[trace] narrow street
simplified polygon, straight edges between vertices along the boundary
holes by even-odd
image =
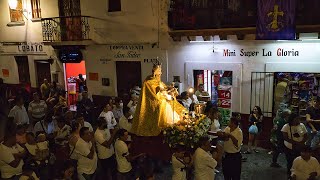
[[[286,174],[286,163],[285,156],[286,155],[282,154],[279,156],[278,163],[283,167],[279,168],[271,168],[270,166],[272,158],[272,154],[268,154],[268,150],[259,149],[260,151],[259,153],[245,154],[242,156],[247,158],[247,161],[242,163],[242,170],[241,179],[244,180],[285,180],[287,179]],[[160,174],[156,174],[156,179],[159,180],[167,180],[171,179],[172,170],[171,169],[171,165],[169,165],[164,168],[164,172]],[[222,173],[221,171],[219,174],[216,174],[216,180],[224,180]]]

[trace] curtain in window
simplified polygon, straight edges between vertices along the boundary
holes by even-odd
[[[10,9],[10,18],[11,22],[19,22],[24,21],[23,16],[23,11],[22,0],[17,0],[18,4],[17,2],[17,8],[15,9]]]

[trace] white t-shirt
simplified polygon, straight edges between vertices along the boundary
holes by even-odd
[[[115,151],[117,163],[117,168],[120,173],[126,173],[130,171],[131,171],[132,167],[131,163],[125,158],[130,155],[129,154],[129,153],[127,144],[121,140],[117,139],[115,143]]]
[[[62,145],[68,142],[68,140],[66,138],[70,135],[71,129],[71,127],[67,125],[66,124],[63,128],[59,128],[58,125],[55,130],[57,134],[55,138],[56,139],[65,139],[67,140],[61,141],[56,141],[56,143]]]
[[[2,144],[1,142],[0,147],[0,165],[1,177],[4,178],[10,178],[13,176],[22,174],[22,167],[24,163],[21,159],[19,165],[15,168],[9,165],[11,162],[15,160],[14,155],[12,154],[16,154],[24,151],[24,150],[20,145],[16,144],[16,145],[12,147],[8,147]]]
[[[186,180],[186,171],[184,168],[183,170],[181,169],[186,167],[184,163],[180,160],[179,160],[174,156],[172,156],[172,165],[173,171],[172,180]]]
[[[129,123],[127,118],[124,116],[122,116],[119,121],[119,125],[120,129],[124,129],[128,131],[129,132],[131,132],[132,127],[132,123]]]
[[[218,120],[217,119],[213,119],[212,122],[212,123],[210,127],[210,131],[215,132],[220,131],[218,130],[222,130],[220,128],[220,124]]]
[[[197,97],[194,93],[192,97],[193,97],[193,102],[192,99],[189,97],[187,100],[190,105],[193,103],[198,104],[199,102]]]
[[[291,130],[290,131],[290,127],[288,123],[286,124],[285,124],[281,130],[281,132],[284,132],[288,134],[288,138],[297,142],[302,142],[302,141],[304,138],[304,136],[307,132],[307,130],[304,124],[300,123],[299,125],[295,126],[291,126]],[[286,141],[284,141],[285,146],[290,149],[292,149],[292,144]],[[298,133],[299,135],[299,137],[294,137],[294,133],[295,134]],[[292,129],[292,133],[291,131]]]
[[[238,146],[235,146],[232,141],[230,137],[227,142],[226,140],[224,143],[224,151],[227,153],[236,153],[240,151],[241,149],[242,142],[243,140],[243,136],[242,131],[238,126],[234,131],[230,132],[230,128],[229,126],[225,128],[224,132],[229,133],[235,137],[238,141]]]
[[[107,123],[108,127],[108,129],[114,129],[114,127],[115,127],[117,123],[113,113],[114,112],[110,111],[106,112],[102,111],[99,116],[100,117],[104,117]]]
[[[88,131],[93,132],[93,130],[92,126],[89,122],[85,121],[84,123],[84,127],[90,128],[88,129],[90,130]]]
[[[194,155],[194,162],[195,176],[195,180],[213,180],[215,179],[215,175],[214,170],[217,165],[217,161],[207,152],[205,151],[201,148],[197,148]]]
[[[19,179],[20,180],[28,180],[31,179],[27,176],[22,175]],[[33,172],[31,176],[35,179],[33,180],[39,180],[39,179],[35,173]]]
[[[32,145],[27,143],[25,145],[27,150],[31,155],[35,156],[36,154],[36,149],[38,148],[36,144]]]
[[[310,161],[306,161],[300,156],[294,160],[291,170],[292,174],[290,175],[296,175],[296,180],[307,180],[312,172],[317,172],[318,177],[320,177],[320,167],[319,163],[316,158],[312,157],[308,160]]]
[[[98,155],[99,159],[106,159],[111,157],[114,153],[114,149],[112,144],[111,143],[110,148],[108,148],[102,145],[105,141],[108,141],[111,137],[110,131],[109,129],[105,129],[103,130],[97,129],[94,135],[94,137],[96,141]]]
[[[20,107],[16,105],[16,106],[13,107],[10,111],[8,117],[12,117],[14,118],[14,122],[17,124],[29,124],[29,117],[27,112],[24,106]]]
[[[80,137],[76,144],[75,150],[73,151],[78,154],[78,158],[77,169],[79,174],[87,174],[89,175],[95,173],[95,172],[97,168],[97,155],[98,154],[94,153],[93,159],[91,159],[87,158],[87,155],[90,154],[90,150],[92,146],[92,143],[90,142],[88,143],[86,142],[81,138]]]

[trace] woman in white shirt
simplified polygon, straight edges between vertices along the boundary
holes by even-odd
[[[288,123],[284,125],[281,131],[283,135],[284,140],[284,144],[286,148],[285,151],[287,162],[287,172],[290,177],[290,171],[294,159],[299,156],[301,149],[301,147],[304,147],[307,139],[307,131],[305,125],[302,123],[300,123],[300,118],[296,113],[292,113],[289,117],[288,119]]]

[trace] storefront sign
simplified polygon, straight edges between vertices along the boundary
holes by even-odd
[[[43,43],[26,43],[22,44],[17,46],[19,52],[43,52]]]
[[[120,59],[126,59],[139,58],[143,57],[142,56],[141,50],[142,52],[144,49],[144,45],[110,45],[109,48],[110,50],[115,52],[113,56],[113,58]]]
[[[0,44],[0,55],[47,55],[47,53],[46,53],[48,50],[46,46],[42,43],[41,42],[37,43],[28,42],[28,43],[23,42],[21,43],[4,43]]]
[[[243,49],[237,50],[227,49],[223,49],[223,56],[227,56],[225,57],[232,56],[241,56],[248,57],[267,56],[279,56],[284,57],[291,56],[289,57],[295,56],[299,56],[299,51],[294,49],[290,49],[278,48],[279,49],[271,50],[262,49],[260,50],[247,50]]]

